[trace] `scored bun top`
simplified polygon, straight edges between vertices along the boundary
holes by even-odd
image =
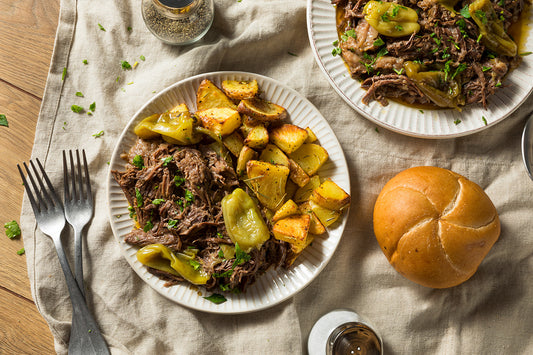
[[[378,197],[374,209],[374,232],[383,252],[393,267],[405,277],[426,287],[443,288],[455,286],[467,280],[473,275],[484,258],[500,235],[500,223],[496,209],[490,199],[478,185],[462,176],[449,170],[436,167],[422,166],[404,170],[390,180],[384,187]]]

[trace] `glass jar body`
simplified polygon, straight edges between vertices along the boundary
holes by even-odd
[[[142,0],[142,13],[143,19],[148,29],[160,40],[168,44],[175,45],[184,45],[191,44],[201,39],[207,32],[211,26],[214,16],[214,5],[213,0],[192,0],[187,6],[181,7],[172,7],[163,5],[159,0]]]

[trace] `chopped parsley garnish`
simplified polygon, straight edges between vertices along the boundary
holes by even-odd
[[[384,22],[390,22],[389,14],[386,12],[382,15],[381,16],[381,20]]]
[[[483,66],[482,69],[483,73],[484,72],[491,70],[491,67]]]
[[[342,53],[342,49],[339,47],[335,47],[332,51],[332,55],[335,56],[340,55]]]
[[[136,219],[136,214],[135,210],[132,206],[128,206],[129,216],[131,218]]]
[[[19,226],[17,222],[14,220],[10,221],[12,222],[8,222],[4,224],[5,232],[7,236],[11,239],[13,239],[21,235],[21,231]]]
[[[218,238],[223,239],[224,237],[224,235],[219,232],[217,232],[216,235]]]
[[[84,109],[82,106],[76,105],[72,105],[71,108],[72,111],[76,113],[79,113],[85,110]]]
[[[85,59],[81,62],[83,62],[83,64],[88,64],[88,63],[87,59]]]
[[[61,81],[62,80],[63,82],[67,74],[67,69],[65,66],[63,69]]]
[[[99,23],[98,24],[98,28],[99,26],[100,30],[105,31],[107,30]]]
[[[0,126],[2,126],[9,127],[8,122],[6,115],[2,114],[0,114]]]
[[[18,256],[19,255],[21,255],[25,254],[25,248],[21,248],[21,249],[17,251]]]
[[[480,33],[476,40],[477,43],[479,43],[483,35]]]
[[[461,122],[461,120],[460,119],[456,119],[453,123],[456,125],[460,124]]]
[[[172,156],[167,156],[169,157],[161,158],[162,163],[163,161],[163,166],[167,166],[169,162],[171,162],[173,158]]]
[[[396,31],[399,32],[403,31],[403,27],[399,25],[396,25],[395,28]]]
[[[141,155],[137,155],[133,158],[132,163],[132,164],[138,168],[138,169],[142,169],[144,166],[144,161]]]
[[[465,63],[461,63],[456,69],[454,73],[451,75],[451,79],[453,79],[459,74],[467,68],[467,65]]]
[[[355,29],[350,29],[346,31],[341,35],[341,39],[343,42],[347,41],[350,37],[356,39],[356,34]]]
[[[152,202],[152,204],[157,205],[159,205],[166,200],[162,199],[154,199]]]
[[[480,19],[483,24],[487,24],[488,21],[486,15],[484,11],[480,10],[476,10],[475,13],[476,17]]]
[[[201,265],[201,263],[196,260],[192,259],[187,262],[192,266],[195,271],[200,269]]]
[[[194,196],[192,192],[188,190],[185,190],[185,197],[184,195],[185,200],[189,203],[192,203],[194,200]]]
[[[153,227],[153,224],[151,220],[148,220],[143,228],[143,231],[146,232],[150,231]]]
[[[298,55],[292,52],[288,51],[287,54],[292,55],[290,56],[298,57]]]
[[[140,58],[142,61],[146,61],[144,60],[146,59],[144,55],[140,55],[139,59]]]
[[[75,95],[78,97],[84,97],[83,93],[78,91],[78,93],[77,91]]]
[[[90,111],[93,111],[94,113],[96,105],[94,101],[93,103],[91,103],[89,107]]]
[[[135,191],[136,199],[137,203],[137,207],[142,207],[143,203],[143,198],[142,194],[141,194],[139,189],[136,186]]]
[[[250,260],[251,256],[242,250],[238,244],[239,243],[235,243],[235,259],[234,266],[243,264],[244,263]]]
[[[218,257],[222,258],[220,259],[225,259],[224,253],[221,248],[218,252]]]
[[[533,52],[529,51],[531,52],[524,52],[518,54],[521,56],[527,56],[532,54]]]
[[[179,220],[169,219],[167,223],[169,228],[175,228],[176,226],[179,222]]]
[[[485,125],[487,125],[488,124],[486,119],[483,115],[482,118],[482,120]]]
[[[102,131],[104,130],[100,131],[92,135],[93,137],[98,138],[104,135],[104,131]]]
[[[379,47],[385,44],[385,43],[379,36],[373,43],[373,44],[375,47]]]
[[[176,187],[178,187],[182,185],[185,181],[186,180],[182,177],[177,175],[174,178],[174,183]]]
[[[403,73],[404,69],[405,68],[398,69],[400,70],[393,68],[394,71],[399,75],[401,75]]]
[[[121,61],[121,66],[123,70],[127,70],[132,68],[130,63],[129,62],[124,60],[125,61]]]
[[[215,293],[212,294],[212,295],[205,297],[203,297],[203,298],[216,304],[220,304],[226,302],[227,300],[223,295]]]
[[[132,27],[130,26],[128,26],[127,29],[128,32],[131,32],[132,31]]]
[[[460,14],[465,18],[471,18],[471,16],[469,10],[469,6],[468,4],[466,5],[460,10]]]

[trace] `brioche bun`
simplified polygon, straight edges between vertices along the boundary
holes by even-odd
[[[404,170],[391,179],[384,187],[378,197],[374,209],[373,223],[375,235],[380,246],[390,263],[397,271],[408,279],[426,287],[437,288],[445,288],[455,286],[462,283],[471,277],[500,235],[500,221],[496,210],[490,199],[478,185],[462,176],[449,170],[436,167],[422,166]]]

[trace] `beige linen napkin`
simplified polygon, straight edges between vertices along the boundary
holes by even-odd
[[[292,354],[305,353],[307,336],[314,322],[324,313],[337,308],[351,308],[372,320],[385,340],[385,353],[398,354],[422,353],[449,354],[533,353],[531,330],[533,326],[533,284],[528,282],[532,267],[533,243],[530,238],[533,228],[531,214],[533,187],[522,166],[519,146],[521,130],[533,103],[532,99],[505,121],[480,133],[464,138],[444,140],[426,140],[402,136],[377,127],[351,110],[332,89],[315,62],[308,41],[305,19],[306,1],[215,0],[216,12],[214,25],[201,42],[187,47],[172,47],[161,43],[145,28],[141,15],[141,1],[88,1],[62,0],[60,20],[52,63],[37,128],[33,157],[39,157],[59,190],[62,182],[61,150],[79,148],[87,150],[96,203],[95,217],[86,232],[84,267],[89,306],[114,354]],[[350,170],[353,201],[346,230],[334,257],[319,277],[294,298],[268,310],[241,315],[214,315],[188,309],[163,298],[137,277],[122,257],[112,234],[107,213],[105,184],[109,160],[116,141],[126,123],[141,105],[167,86],[192,75],[219,70],[233,70],[253,72],[271,77],[297,90],[315,104],[332,126],[344,150]],[[392,269],[377,245],[372,230],[372,208],[378,193],[387,180],[401,170],[415,165],[433,165],[451,169],[473,180],[486,190],[500,212],[503,234],[474,277],[463,285],[447,290],[428,289],[406,280]],[[66,353],[70,327],[71,309],[67,291],[52,242],[37,229],[29,204],[25,199],[21,219],[32,293],[38,308],[50,326],[58,353]],[[72,104],[88,108],[93,101],[96,106],[92,115],[71,112]],[[71,256],[73,233],[66,227],[63,240]],[[120,67],[123,60],[140,63],[135,69],[125,71]],[[68,72],[62,81],[64,67]]]

